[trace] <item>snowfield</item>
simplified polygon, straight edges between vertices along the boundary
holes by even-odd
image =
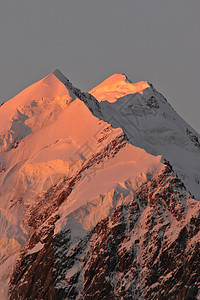
[[[144,81],[133,84],[124,74],[115,74],[93,89],[88,93],[83,93],[72,85],[69,81],[60,71],[57,70],[26,89],[0,107],[0,280],[2,288],[0,288],[0,300],[8,299],[8,287],[11,273],[21,250],[28,242],[33,233],[34,226],[29,224],[30,216],[35,220],[37,231],[44,230],[50,219],[58,215],[59,219],[55,221],[54,236],[59,235],[70,227],[72,238],[72,248],[91,231],[95,228],[100,221],[110,216],[119,205],[129,205],[138,189],[143,187],[150,179],[162,173],[165,168],[164,161],[169,161],[175,173],[183,182],[187,191],[185,195],[189,204],[185,205],[185,209],[191,206],[189,213],[194,213],[192,209],[192,201],[200,200],[200,137],[173,109],[164,97],[155,90],[152,85]],[[41,239],[27,250],[27,255],[33,255],[44,250],[45,235],[41,235]],[[139,236],[143,237],[143,228],[138,226],[137,232],[124,246],[128,249]],[[172,226],[166,234],[173,240],[176,236],[176,220],[172,219]],[[147,208],[141,216],[141,226],[145,227],[146,217],[150,213]],[[78,269],[77,264],[68,271],[66,278],[74,276]],[[53,196],[61,198],[55,202]],[[187,216],[184,222],[192,218]],[[166,212],[165,219],[169,217]],[[68,184],[67,190],[64,184]],[[194,195],[195,200],[191,200]]]

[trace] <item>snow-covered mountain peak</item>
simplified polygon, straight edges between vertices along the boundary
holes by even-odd
[[[42,127],[53,119],[57,118],[58,114],[70,104],[76,97],[71,90],[67,88],[59,78],[53,72],[42,79],[26,88],[13,98],[3,104],[0,108],[0,152],[9,150],[13,147],[26,136]]]
[[[149,88],[149,84],[145,81],[138,82],[136,83],[132,83],[125,74],[114,74],[108,78],[98,85],[91,90],[90,93],[96,97],[99,102],[107,100],[107,101],[111,103],[115,102],[118,98],[128,95],[128,94],[141,93],[146,89]]]
[[[14,97],[8,101],[4,103],[4,107],[12,104],[12,106],[17,107],[21,105],[28,105],[33,99],[42,98],[40,97],[48,98],[63,95],[67,93],[66,88],[63,84],[54,74],[54,72],[52,72],[40,80],[32,84],[23,90],[18,94]]]
[[[68,82],[69,81],[66,77],[59,69],[55,69],[52,73],[55,77],[56,75],[56,78],[60,80],[65,86]]]
[[[199,200],[200,176],[199,177],[200,163],[199,157],[200,143],[200,136],[181,118],[167,101],[164,96],[157,91],[152,84],[145,82],[139,82],[135,84],[127,82],[125,75],[119,74],[114,74],[89,92],[99,101],[100,109],[104,115],[101,118],[109,123],[115,128],[121,127],[129,140],[134,146],[142,148],[152,155],[161,155],[172,164],[177,175],[182,179],[188,190]]]
[[[177,266],[173,267],[175,282],[178,287],[176,272],[179,267],[179,254],[184,245],[198,247],[197,242],[199,204],[189,193],[193,195],[199,200],[200,179],[199,175],[200,165],[199,161],[200,137],[173,109],[166,100],[152,85],[145,81],[132,83],[125,74],[114,74],[89,92],[83,92],[76,87],[57,69],[44,78],[27,88],[0,108],[0,279],[5,289],[0,289],[0,299],[6,299],[10,280],[9,299],[46,299],[50,296],[56,299],[83,299],[91,299],[99,295],[98,299],[104,299],[104,295],[108,295],[108,299],[123,298],[127,292],[131,299],[157,299],[158,292],[153,280],[158,273],[161,278],[167,277],[161,286],[171,288],[166,283],[172,271],[165,262],[178,261]],[[164,264],[160,267],[155,265],[154,273],[149,273],[157,260]],[[151,292],[153,288],[155,297],[140,296]],[[166,250],[171,253],[178,252],[169,258],[165,256]],[[127,284],[122,281],[121,277],[128,278]],[[186,287],[185,280],[180,280],[181,284]],[[165,299],[160,288],[160,298]],[[108,293],[116,290],[116,296]],[[185,274],[188,279],[193,276]],[[12,267],[14,272],[10,278]],[[105,294],[101,293],[105,286]],[[20,258],[18,252],[22,249]],[[176,248],[175,241],[180,248]],[[99,280],[99,273],[103,281]],[[183,254],[188,257],[187,251]]]

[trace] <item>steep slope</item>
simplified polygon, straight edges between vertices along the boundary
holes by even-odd
[[[74,211],[68,215],[68,221],[61,230],[55,230],[55,225],[59,215],[49,218],[45,225],[40,227],[36,225],[35,230],[27,246],[23,252],[15,268],[11,279],[10,294],[10,299],[94,299],[158,299],[162,300],[175,299],[196,299],[200,284],[198,275],[200,270],[199,255],[200,202],[196,201],[189,196],[182,182],[175,175],[170,165],[166,162],[166,166],[162,172],[150,178],[136,189],[134,181],[128,180],[114,189],[110,192]],[[81,225],[88,224],[88,216],[95,210],[101,211],[102,201],[108,202],[110,197],[115,204],[107,217],[101,219],[91,231],[84,231]]]
[[[100,151],[107,144],[107,140],[122,134],[121,129],[113,130],[111,126],[106,124],[102,128],[102,122],[93,116],[83,102],[76,98],[74,94],[64,86],[62,82],[52,73],[46,77],[3,105],[0,109],[0,115],[3,116],[1,125],[2,131],[1,139],[2,145],[2,151],[0,154],[0,160],[2,172],[0,174],[0,237],[1,241],[0,250],[0,275],[1,283],[8,279],[8,275],[20,248],[25,245],[29,235],[23,224],[23,217],[27,213],[27,209],[33,205],[40,194],[48,190],[51,186],[56,184],[65,178],[69,178],[81,168],[84,162],[90,155]],[[107,136],[102,131],[103,129],[107,131]],[[103,138],[103,143],[98,141]]]
[[[154,87],[146,82],[131,83],[124,74],[115,74],[93,89],[89,92],[100,102],[101,111],[103,115],[103,119],[116,128],[122,128],[131,143],[136,146],[144,149],[149,153],[156,155],[161,155],[173,165],[174,170],[184,183],[188,191],[200,201],[200,137],[174,110],[163,96],[156,91]]]
[[[75,210],[115,187],[118,183],[135,174],[141,181],[145,180],[147,172],[155,172],[161,169],[160,157],[153,157],[142,150],[126,144],[124,135],[121,129],[114,129],[108,124],[94,117],[85,104],[87,103],[91,110],[99,113],[98,106],[93,106],[93,98],[87,93],[82,93],[69,83],[67,89],[63,84],[63,75],[57,70],[24,91],[1,107],[1,114],[6,117],[2,120],[2,145],[2,151],[0,155],[2,170],[0,175],[1,197],[0,205],[1,211],[0,225],[1,229],[0,236],[2,242],[0,247],[1,259],[1,282],[7,281],[11,269],[21,247],[25,245],[33,233],[25,217],[39,204],[40,210],[44,209],[44,214],[40,213],[41,220],[46,220],[46,214],[55,212],[67,196],[69,192],[62,191],[59,201],[54,203],[48,201],[40,203],[42,194],[53,187],[62,185],[66,181],[71,183],[72,178],[82,176],[78,189],[72,191],[69,205],[63,208],[60,212],[62,222],[65,223],[68,215]],[[108,203],[104,201],[102,208],[102,214],[92,216],[87,225],[83,225],[83,231],[92,229],[101,218],[107,216],[112,205],[112,199]],[[111,155],[112,148],[118,149],[117,145],[122,143],[122,149],[119,158],[109,163],[102,161],[104,153]],[[86,170],[91,163],[92,169],[92,174],[88,174]],[[94,163],[97,155],[98,166]],[[62,228],[62,223],[56,228]],[[82,99],[76,98],[75,93]],[[34,215],[34,221],[38,216]]]
[[[16,96],[2,105],[0,111],[0,152],[4,151],[9,150],[13,147],[33,131],[37,130],[38,126],[43,127],[44,123],[50,121],[51,118],[55,118],[59,110],[64,106],[65,106],[76,98],[74,94],[64,86],[62,82],[58,80],[56,76],[52,73],[43,79],[35,83],[24,90]],[[51,112],[48,111],[48,102],[52,102],[51,108]],[[54,116],[51,116],[52,111]]]
[[[75,87],[59,70],[55,71],[0,107],[0,116],[7,116],[2,120],[0,166],[0,279],[3,284],[0,293],[0,299],[110,299],[196,299],[199,285],[198,279],[199,265],[199,203],[191,194],[199,200],[199,136],[176,113],[167,102],[165,98],[146,82],[132,83],[125,75],[115,74],[88,93],[84,93]]]

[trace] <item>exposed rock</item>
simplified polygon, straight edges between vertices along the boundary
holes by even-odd
[[[56,219],[52,221],[52,230],[45,233],[48,237],[43,243],[43,248],[37,252],[30,254],[26,250],[22,255],[13,273],[10,284],[10,299],[108,299],[189,299],[195,299],[198,292],[200,267],[199,239],[200,213],[199,204],[188,195],[182,182],[175,175],[166,161],[166,168],[162,173],[148,181],[137,190],[136,194],[129,203],[118,206],[109,216],[97,224],[93,230],[73,245],[70,228],[69,228],[53,236],[53,230]],[[29,245],[38,243],[41,238],[41,234],[39,239],[35,238],[35,243],[29,241]]]

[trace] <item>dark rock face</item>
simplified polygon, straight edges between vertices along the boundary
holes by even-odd
[[[198,288],[198,275],[200,271],[199,253],[198,249],[200,245],[199,241],[191,242],[195,237],[199,230],[200,212],[195,217],[190,219],[189,223],[179,229],[176,237],[172,242],[167,235],[171,225],[166,219],[161,212],[166,204],[166,211],[171,213],[176,220],[182,222],[184,218],[186,207],[182,206],[183,195],[179,195],[180,191],[180,182],[178,178],[166,177],[166,175],[162,175],[157,178],[158,188],[163,187],[163,189],[153,195],[151,188],[155,184],[154,179],[139,190],[135,199],[128,205],[124,205],[117,208],[111,217],[98,224],[94,231],[90,253],[90,257],[85,274],[86,281],[83,288],[85,299],[91,299],[93,295],[98,299],[104,299],[100,294],[101,290],[101,286],[110,286],[107,290],[107,299],[196,299]],[[174,186],[169,202],[161,198],[164,192],[170,195],[169,186]],[[142,228],[143,234],[136,234],[137,228]],[[99,278],[101,278],[101,285],[98,285]],[[98,254],[100,248],[102,255]],[[192,222],[193,226],[189,226]],[[143,221],[141,220],[144,215]]]
[[[165,170],[157,176],[152,178],[138,189],[130,202],[116,207],[110,215],[98,223],[93,230],[74,243],[70,227],[53,236],[54,225],[59,216],[50,217],[51,222],[48,230],[43,227],[36,226],[26,248],[22,253],[13,273],[10,283],[10,299],[71,299],[83,299],[87,300],[94,299],[152,299],[166,300],[171,299],[185,299],[189,300],[196,299],[200,283],[199,279],[200,269],[200,244],[199,240],[200,216],[200,204],[188,195],[182,182],[174,175],[169,162],[165,162],[166,166]],[[43,248],[33,253],[29,250],[41,240],[43,241]]]
[[[149,98],[146,102],[147,105],[151,108],[153,108],[158,109],[159,107],[159,105],[155,97],[153,96]]]
[[[54,255],[52,250],[52,246],[49,241],[45,246],[43,250],[33,254],[29,255],[21,256],[23,257],[17,264],[11,280],[11,284],[13,287],[17,286],[17,283],[22,282],[21,285],[16,288],[12,289],[11,296],[10,294],[10,299],[55,299],[56,293],[55,293],[53,273]]]
[[[56,77],[72,92],[75,96],[85,103],[93,114],[98,117],[103,115],[102,114],[101,109],[99,103],[95,97],[88,93],[85,93],[81,92],[81,90],[73,86],[71,82],[58,70],[58,69],[53,72]]]
[[[197,136],[194,134],[188,129],[187,128],[186,133],[189,137],[193,144],[199,149],[200,149],[200,142]]]

